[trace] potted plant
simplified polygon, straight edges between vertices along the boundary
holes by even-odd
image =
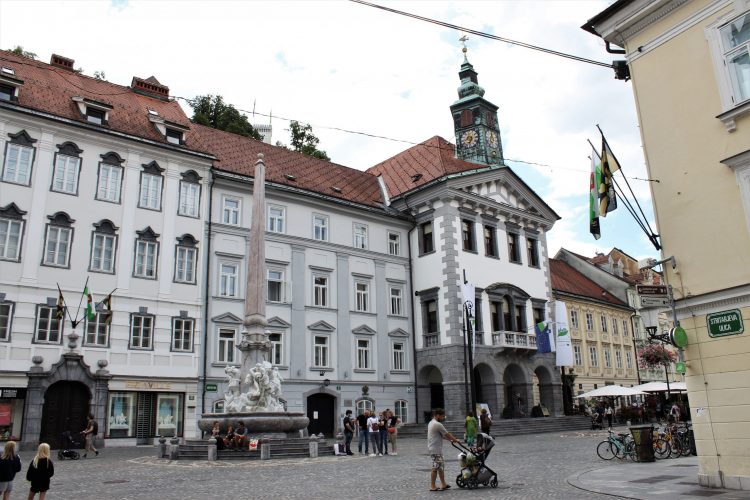
[[[661,344],[648,344],[640,349],[638,352],[638,363],[641,368],[645,368],[656,369],[674,362],[677,360],[677,356],[672,350]]]

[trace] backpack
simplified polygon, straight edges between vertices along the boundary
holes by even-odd
[[[370,428],[372,432],[378,432],[379,430],[379,426],[377,421],[375,421],[371,423]]]

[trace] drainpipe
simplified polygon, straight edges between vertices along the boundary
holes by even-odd
[[[212,203],[214,179],[213,170],[211,168],[211,177],[209,181],[208,218],[206,253],[206,260],[204,294],[204,313],[203,336],[202,352],[203,358],[202,377],[202,387],[201,412],[205,413],[206,384],[207,370],[207,354],[208,332],[209,301],[210,293],[210,265],[211,247],[212,225]]]
[[[415,316],[416,312],[415,303],[414,286],[413,282],[414,278],[412,255],[411,235],[417,227],[416,220],[413,221],[413,227],[407,232],[407,247],[409,263],[409,296],[412,303],[411,318],[412,342],[413,363],[415,387],[414,397],[415,401],[415,423],[420,423],[419,412],[417,374],[416,336],[415,323]],[[410,210],[405,197],[404,201],[408,210]]]

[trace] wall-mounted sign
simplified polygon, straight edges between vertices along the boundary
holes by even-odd
[[[0,388],[0,398],[9,399],[25,399],[26,392],[26,388]]]
[[[675,370],[676,372],[684,375],[686,372],[686,366],[685,362],[679,362],[675,363]]]
[[[206,384],[205,387],[206,392],[217,392],[217,385],[215,384]]]
[[[713,338],[740,334],[744,332],[744,326],[740,310],[736,309],[717,313],[709,314],[706,317],[709,336]]]
[[[172,388],[172,384],[168,382],[156,382],[134,381],[125,381],[125,387],[129,389],[161,390],[169,390]]]

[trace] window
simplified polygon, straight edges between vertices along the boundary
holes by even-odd
[[[217,355],[217,359],[219,363],[234,363],[235,359],[235,348],[236,330],[227,328],[220,328],[219,333]]]
[[[313,365],[316,367],[328,367],[328,336],[314,336],[314,354]]]
[[[133,314],[131,317],[131,324],[130,349],[152,349],[153,327],[154,317],[150,315]]]
[[[182,318],[173,318],[172,333],[172,351],[192,352],[193,348],[193,338],[195,322],[194,319]]]
[[[372,411],[374,410],[374,404],[372,401],[365,399],[361,400],[360,400],[356,402],[357,415],[359,415],[363,414],[365,410]]]
[[[492,257],[498,257],[496,235],[496,228],[491,226],[484,226],[483,231],[484,237],[485,255]]]
[[[579,327],[578,314],[576,310],[575,310],[570,309],[570,317],[571,327],[574,328],[578,329]]]
[[[224,197],[222,202],[223,206],[222,213],[222,221],[224,224],[235,225],[240,225],[240,206],[241,202],[239,199],[227,197]]]
[[[515,263],[520,263],[520,255],[518,245],[518,235],[514,233],[507,233],[509,261]]]
[[[629,336],[628,324],[629,323],[625,320],[622,321],[623,331],[623,335],[627,336],[628,334]]]
[[[21,251],[21,244],[24,225],[23,215],[27,213],[20,210],[14,203],[10,203],[9,205],[0,209],[0,260],[20,261]]]
[[[80,155],[83,151],[71,142],[67,142],[58,146],[58,151],[55,155],[55,159],[52,186],[52,190],[58,192],[77,195],[80,164]]]
[[[196,284],[197,242],[191,234],[186,234],[177,239],[178,243],[176,247],[175,269],[174,274],[174,281],[179,283]]]
[[[121,183],[122,185],[123,168],[117,164],[111,164],[103,162],[99,164],[98,183],[96,195],[96,199],[98,200],[116,203],[120,203]],[[117,158],[108,159],[108,161],[117,161],[118,156],[114,153],[109,153],[108,156],[117,156]]]
[[[476,252],[475,238],[474,235],[474,221],[467,219],[462,219],[461,221],[463,250],[471,252]]]
[[[366,225],[358,224],[354,224],[354,247],[361,249],[368,249],[368,228]]]
[[[604,364],[606,368],[611,368],[611,354],[610,349],[607,345],[603,347],[604,359]]]
[[[94,224],[94,230],[92,234],[91,253],[89,271],[114,274],[115,266],[115,255],[117,243],[116,228],[111,221],[106,219]]]
[[[58,267],[69,267],[69,253],[72,241],[73,233],[72,223],[75,222],[67,216],[64,212],[59,212],[54,215],[47,218],[51,221],[47,226],[45,241],[45,249],[43,265]]]
[[[271,363],[274,365],[283,365],[283,354],[282,333],[269,333],[269,339],[271,343]]]
[[[96,312],[94,320],[86,320],[86,325],[85,344],[89,346],[106,347],[109,345],[109,334],[111,318],[110,314],[106,312]]]
[[[481,294],[478,294],[475,296],[474,309],[472,313],[474,317],[474,326],[476,341],[480,345],[483,341],[482,337],[483,327],[482,313],[483,309],[483,302]]]
[[[171,128],[166,128],[166,139],[169,143],[178,145],[182,144],[183,136],[183,132],[179,130]]]
[[[589,363],[591,367],[598,367],[598,354],[597,347],[595,346],[589,346]]]
[[[539,267],[538,243],[536,239],[528,238],[526,240],[527,245],[527,249],[528,265],[532,267]]]
[[[515,305],[515,331],[520,332],[526,333],[527,329],[526,322],[526,313],[525,306],[521,305]]]
[[[723,26],[719,29],[724,61],[731,85],[733,103],[736,105],[750,99],[750,12],[747,12]]]
[[[273,232],[280,233],[284,233],[285,229],[285,208],[278,206],[268,206],[268,231]]]
[[[267,298],[269,302],[284,302],[283,287],[284,274],[281,270],[269,269],[267,271]]]
[[[371,369],[370,341],[366,339],[357,339],[357,362],[356,369]]]
[[[425,347],[430,347],[439,345],[439,335],[438,317],[437,300],[426,300],[422,303],[423,313],[423,327],[425,338]]]
[[[42,306],[38,306],[37,311],[35,334],[35,342],[40,343],[52,343],[56,344],[60,342],[62,334],[63,324],[60,319],[56,317],[57,307]]]
[[[405,344],[402,342],[394,342],[392,345],[392,369],[397,371],[401,371],[406,370],[406,362]]]
[[[94,108],[90,106],[86,106],[86,118],[88,122],[101,125],[101,124],[105,123],[105,118],[106,114],[104,110]]]
[[[430,253],[434,251],[433,230],[433,221],[429,221],[424,223],[419,226],[419,238],[420,254],[425,254]]]
[[[328,276],[313,275],[313,305],[321,307],[329,307],[328,292]]]
[[[0,100],[10,101],[15,98],[16,87],[9,85],[0,83]]]
[[[593,322],[593,314],[589,312],[585,312],[586,320],[587,330],[589,331],[593,331],[594,327]]]
[[[355,282],[355,310],[358,311],[365,312],[369,311],[369,283],[363,282]]]
[[[201,178],[195,171],[191,170],[181,174],[179,201],[178,215],[186,216],[195,218],[199,217],[199,211],[201,187],[199,183]]]
[[[390,255],[396,256],[400,255],[400,233],[388,232],[388,251]]]
[[[153,232],[150,226],[142,231],[137,231],[138,237],[136,240],[136,244],[134,260],[134,269],[133,273],[134,277],[149,279],[156,279],[157,275],[157,271],[158,243],[157,239],[159,235]]]
[[[165,170],[159,166],[154,160],[151,163],[144,165],[141,173],[139,201],[139,208],[161,211],[161,198],[163,186],[163,179],[162,172]]]
[[[603,333],[607,333],[607,320],[605,316],[603,315],[600,316],[601,329]]]
[[[394,404],[394,414],[399,420],[400,418],[401,423],[407,423],[408,421],[407,400],[397,400]]]
[[[222,263],[220,265],[219,291],[219,295],[223,297],[238,297],[238,292],[237,284],[238,282],[238,265],[234,264]]]
[[[622,369],[623,366],[622,361],[622,353],[620,349],[615,349],[615,365],[617,369]]]
[[[390,286],[390,315],[402,316],[404,315],[403,306],[403,291],[401,287],[396,287]]]
[[[35,154],[35,150],[33,146],[38,140],[32,139],[26,131],[23,130],[15,134],[8,134],[9,139],[6,145],[2,176],[2,181],[30,186],[33,163]]]
[[[625,352],[626,361],[626,365],[627,369],[632,369],[632,354],[629,350]]]
[[[581,366],[583,365],[581,345],[575,344],[573,348],[575,363],[576,366]]]
[[[11,302],[0,302],[0,341],[10,341],[11,323],[13,312],[13,307],[15,305]]]
[[[613,335],[619,335],[617,320],[614,318],[612,318],[612,331]]]
[[[328,241],[329,237],[328,230],[329,223],[329,219],[327,216],[315,214],[313,217],[313,239],[320,241]]]

